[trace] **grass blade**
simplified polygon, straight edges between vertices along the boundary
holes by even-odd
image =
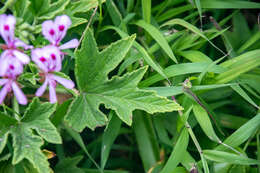
[[[260,3],[252,2],[237,0],[233,1],[219,0],[202,0],[201,3],[202,8],[222,9],[253,9],[260,8]]]
[[[189,140],[189,136],[188,132],[186,128],[184,128],[170,156],[164,167],[161,172],[162,173],[167,173],[173,171],[182,160],[183,154],[183,152],[185,152],[188,145]]]
[[[260,125],[260,113],[246,123],[237,130],[222,143],[224,143],[232,147],[237,147],[247,140],[259,127]],[[224,150],[228,149],[221,145],[220,144],[219,146],[215,148],[218,150]]]
[[[113,111],[111,111],[110,116],[111,118],[107,127],[103,135],[102,143],[101,154],[101,168],[104,169],[111,149],[112,145],[119,133],[119,132],[122,122]]]
[[[231,164],[246,165],[259,165],[260,163],[258,160],[251,159],[244,156],[240,156],[235,154],[233,154],[226,152],[214,150],[204,150],[203,152],[206,158],[206,159],[218,162],[231,163]]]
[[[135,24],[142,28],[151,35],[151,38],[152,36],[161,47],[170,58],[176,63],[178,63],[176,58],[173,53],[167,41],[160,31],[155,27],[152,25],[147,23],[143,20],[140,20],[134,23]]]

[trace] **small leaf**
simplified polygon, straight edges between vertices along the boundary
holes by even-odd
[[[199,124],[206,135],[212,140],[216,142],[219,142],[220,140],[216,134],[214,130],[209,117],[207,112],[198,104],[194,104],[193,107],[193,111],[196,118]]]
[[[42,152],[41,147],[43,144],[43,138],[50,142],[55,143],[61,143],[61,138],[56,129],[54,125],[51,124],[49,118],[54,111],[55,111],[56,105],[49,103],[41,103],[38,98],[34,98],[32,102],[28,107],[22,119],[19,121],[0,112],[0,138],[6,138],[9,133],[12,135],[13,141],[13,149],[14,147],[13,155],[12,164],[17,164],[24,159],[29,160],[33,167],[40,173],[47,173],[51,172],[47,158]],[[32,132],[34,128],[40,136],[39,136]],[[1,150],[3,147],[1,145]]]
[[[47,160],[47,158],[42,152],[40,148],[43,144],[43,140],[38,136],[34,135],[30,129],[25,126],[27,125],[21,125],[14,127],[11,131],[13,138],[13,142],[14,152],[12,162],[12,164],[16,164],[23,160],[25,158],[29,160],[37,170],[41,173],[49,173],[50,171],[49,164]]]
[[[54,143],[60,144],[62,141],[60,136],[55,127],[51,122],[49,118],[56,109],[56,104],[46,103],[40,103],[39,99],[34,99],[26,111],[22,120],[20,121],[23,123],[29,128],[35,129],[39,135],[49,142]]]

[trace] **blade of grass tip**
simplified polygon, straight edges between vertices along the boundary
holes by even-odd
[[[142,28],[147,32],[148,32],[153,39],[157,42],[168,56],[176,63],[178,63],[178,62],[174,54],[167,41],[160,31],[159,29],[158,29],[154,26],[148,23],[147,24],[144,20],[140,20],[134,23],[132,23]]]
[[[161,27],[168,26],[172,26],[178,24],[176,25],[180,25],[190,30],[196,34],[197,34],[203,38],[207,41],[216,49],[224,55],[226,55],[226,53],[224,52],[219,48],[204,35],[198,28],[191,24],[181,19],[173,19],[169,21],[168,21],[165,23],[161,25]]]
[[[85,145],[79,133],[75,132],[74,130],[70,128],[65,125],[64,126],[64,127],[66,130],[77,143],[82,149],[94,165],[96,166],[100,173],[103,173],[103,171],[93,158],[90,154],[85,146]]]
[[[233,85],[230,87],[242,97],[249,103],[258,109],[259,109],[258,105],[253,101],[241,87],[237,84],[238,85]]]
[[[260,39],[260,32],[259,31],[257,32],[252,36],[251,36],[249,40],[248,40],[238,49],[237,53],[240,54],[244,51],[251,46]]]
[[[260,122],[260,113],[258,114],[243,125],[233,133],[229,137],[224,140],[224,143],[228,145],[233,147],[237,147],[243,143],[259,128]],[[225,150],[224,146],[223,146],[220,145],[215,148],[217,150]]]

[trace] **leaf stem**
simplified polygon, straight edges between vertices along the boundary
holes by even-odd
[[[86,27],[79,41],[79,45],[75,48],[74,53],[78,50],[78,48],[80,45],[86,33],[90,26],[90,24],[91,24],[94,17],[97,11],[98,7],[99,6],[96,6],[92,14]]]

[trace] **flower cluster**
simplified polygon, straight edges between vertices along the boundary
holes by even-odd
[[[36,96],[41,96],[44,92],[48,86],[49,88],[50,102],[53,103],[57,102],[56,92],[55,91],[57,83],[59,83],[70,90],[74,87],[74,83],[70,80],[63,78],[54,74],[62,69],[62,61],[64,57],[63,49],[73,48],[77,47],[79,43],[77,39],[73,39],[70,41],[62,45],[59,44],[66,34],[67,30],[71,26],[71,21],[68,16],[64,15],[56,17],[54,21],[48,20],[42,23],[42,33],[45,38],[50,42],[50,44],[41,48],[34,48],[15,37],[15,33],[14,35],[16,21],[14,17],[15,16],[3,14],[0,17],[0,34],[6,44],[2,44],[1,47],[3,51],[0,57],[0,86],[2,86],[0,93],[0,103],[1,105],[8,92],[14,91],[13,92],[19,104],[27,104],[27,98],[21,90],[17,81],[18,76],[23,73],[23,66],[30,62],[30,57],[22,50],[31,50],[31,58],[33,62],[37,65],[40,70],[40,75],[45,79],[41,87],[36,91]]]

